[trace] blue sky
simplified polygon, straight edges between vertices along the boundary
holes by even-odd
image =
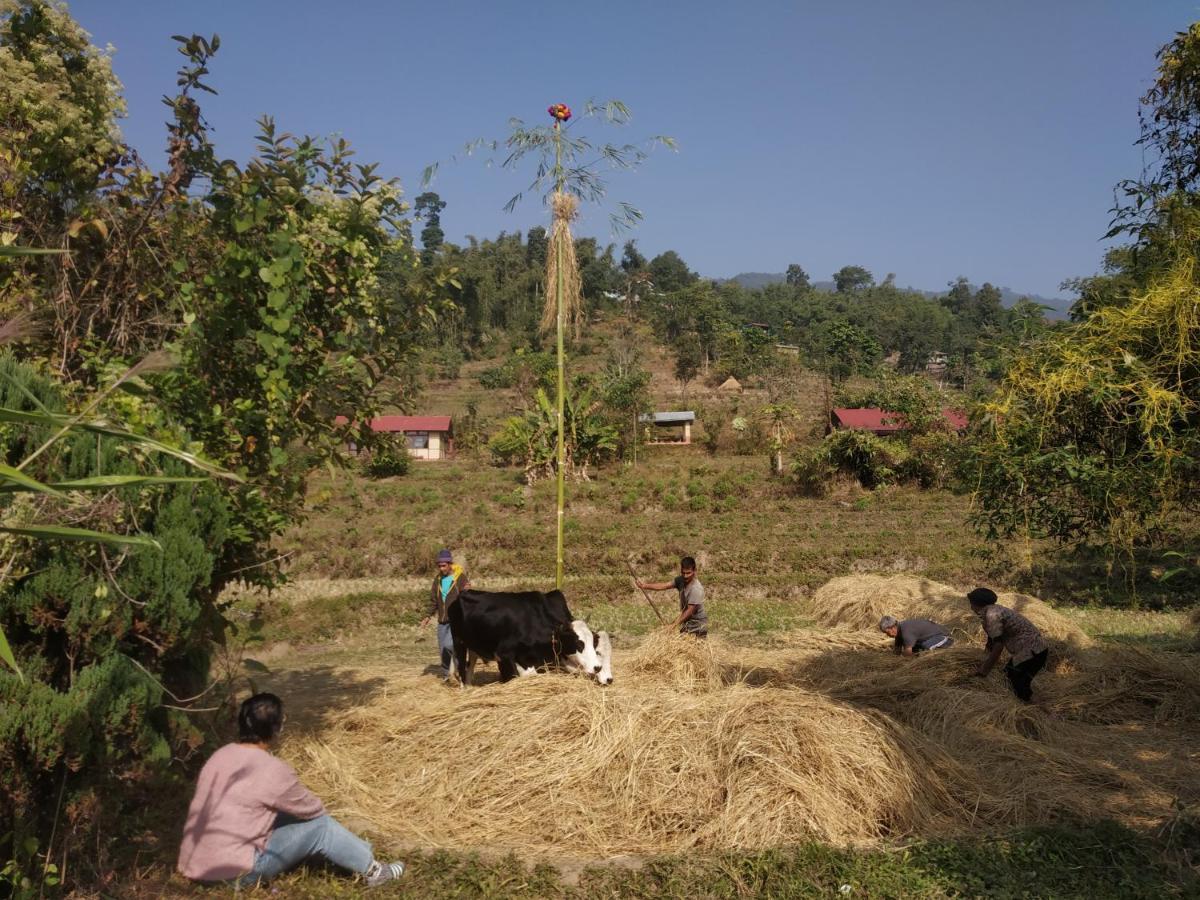
[[[341,134],[415,198],[424,166],[447,159],[474,137],[504,137],[510,116],[540,123],[549,103],[621,98],[634,111],[632,124],[609,135],[626,142],[661,132],[679,140],[679,153],[656,151],[640,171],[614,173],[609,195],[640,207],[646,219],[632,235],[647,255],[674,248],[701,275],[725,277],[744,271],[781,271],[795,261],[819,281],[846,264],[864,265],[880,279],[894,271],[898,283],[936,291],[958,275],[1047,296],[1058,295],[1061,280],[1098,270],[1116,181],[1139,174],[1143,160],[1136,141],[1138,99],[1153,78],[1155,50],[1200,15],[1198,2],[1112,0],[869,2],[604,2],[312,2],[308,0],[206,0],[192,3],[121,0],[75,0],[69,7],[100,46],[111,44],[129,105],[125,136],[147,159],[160,162],[166,111],[159,98],[172,90],[180,58],[169,35],[219,33],[222,43],[209,80],[220,94],[200,97],[221,155],[247,159],[259,115],[272,114],[280,130],[315,135]],[[534,200],[509,215],[501,206],[530,179],[471,159],[442,166],[433,187],[448,203],[442,223],[450,241],[545,225],[548,213]],[[611,240],[606,210],[587,207],[577,232]]]

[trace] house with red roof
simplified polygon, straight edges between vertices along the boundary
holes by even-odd
[[[410,455],[417,459],[428,460],[439,460],[446,459],[453,455],[453,441],[452,420],[450,416],[427,416],[385,415],[370,420],[371,431],[404,436]],[[343,415],[334,420],[339,424],[345,424],[348,420]]]
[[[905,429],[904,415],[880,409],[868,407],[869,408],[834,408],[831,412],[831,428],[858,430],[865,430],[881,436],[894,434]],[[960,433],[966,430],[968,423],[967,416],[961,411],[945,407],[941,412],[953,430]]]

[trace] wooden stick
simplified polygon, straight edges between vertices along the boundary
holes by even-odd
[[[641,588],[631,562],[627,558],[627,565],[629,569],[631,577],[638,586],[646,600],[657,617],[661,624],[667,624],[653,603],[647,592]]]

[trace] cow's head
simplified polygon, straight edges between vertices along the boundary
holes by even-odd
[[[601,667],[597,654],[593,634],[583,620],[575,620],[570,623],[559,626],[556,632],[556,636],[559,646],[559,656],[566,668],[583,672],[590,676],[599,672]]]
[[[609,685],[613,682],[612,667],[612,649],[610,635],[605,631],[593,633],[593,643],[600,667],[595,676],[598,683],[602,685]]]

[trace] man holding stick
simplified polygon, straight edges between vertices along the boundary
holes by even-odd
[[[696,576],[696,562],[692,556],[684,556],[680,564],[680,575],[668,582],[644,582],[635,579],[638,587],[643,590],[667,590],[674,589],[679,592],[680,612],[671,627],[676,627],[683,633],[690,634],[702,639],[707,637],[708,621],[704,606],[705,592],[702,584]]]

